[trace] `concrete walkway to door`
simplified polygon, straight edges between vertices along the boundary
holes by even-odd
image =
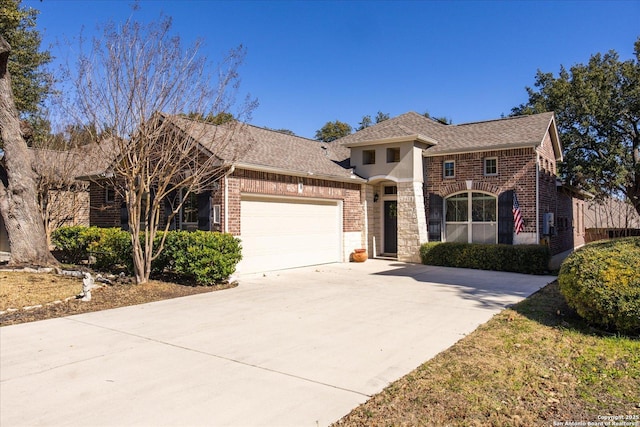
[[[389,384],[462,338],[506,306],[524,298],[554,279],[549,277],[434,267],[371,259],[363,264],[332,264],[242,277],[238,288],[160,302],[0,328],[0,426],[106,426],[151,425],[209,426],[318,426],[334,422]]]

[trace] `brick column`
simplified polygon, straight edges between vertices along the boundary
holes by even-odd
[[[404,183],[398,183],[398,261],[421,263],[419,252],[420,245],[427,241],[427,227],[424,202],[423,189],[423,184],[420,182],[408,182]]]

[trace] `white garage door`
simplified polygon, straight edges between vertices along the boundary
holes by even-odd
[[[239,273],[248,273],[266,271],[335,262],[340,262],[341,238],[341,212],[337,201],[315,201],[295,199],[272,198],[243,195],[241,199],[241,234],[243,259],[238,267]]]

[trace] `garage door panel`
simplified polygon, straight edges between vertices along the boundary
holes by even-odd
[[[280,199],[260,198],[243,196],[241,200],[241,236],[243,251],[243,259],[238,270],[243,273],[274,270],[301,266],[335,262],[340,261],[341,217],[338,203],[334,201],[314,201],[294,199]]]

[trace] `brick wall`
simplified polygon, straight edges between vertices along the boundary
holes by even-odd
[[[540,236],[550,247],[552,254],[562,252],[564,247],[571,244],[571,233],[563,233],[562,236],[557,232],[558,228],[556,223],[556,234],[552,236],[543,236],[544,213],[554,213],[554,221],[558,217],[561,201],[559,205],[557,183],[557,169],[554,151],[550,136],[548,132],[541,146],[538,147],[537,151],[539,158],[539,218]]]
[[[345,183],[305,177],[297,177],[272,173],[252,171],[238,169],[228,178],[229,224],[229,232],[235,235],[241,235],[240,214],[240,193],[245,193],[292,197],[327,199],[339,200],[343,201],[343,232],[361,232],[364,226],[363,207],[361,200],[361,184],[352,183]],[[299,182],[301,182],[303,191],[299,192]]]
[[[101,183],[91,182],[90,185],[90,203],[89,222],[91,226],[106,227],[120,227],[120,207],[123,201],[120,195],[116,194],[115,202],[106,202],[106,186]]]
[[[521,148],[516,149],[447,155],[425,158],[425,202],[428,219],[429,205],[429,193],[435,193],[445,198],[455,193],[467,190],[467,180],[472,181],[471,189],[486,192],[496,196],[507,190],[515,190],[519,201],[525,225],[525,232],[535,232],[536,210],[536,154],[533,148]],[[497,176],[484,176],[484,158],[497,157]],[[443,163],[449,160],[455,161],[455,178],[443,178]]]

